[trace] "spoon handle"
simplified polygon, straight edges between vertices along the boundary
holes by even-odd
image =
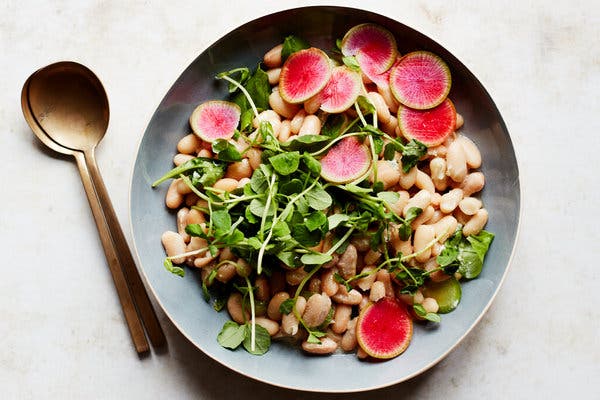
[[[100,237],[101,241],[109,266],[128,327],[136,349],[137,353],[143,353],[149,351],[149,346],[145,336],[142,324],[139,318],[124,275],[119,262],[116,249],[111,238],[110,232],[105,219],[102,207],[96,194],[89,170],[86,164],[84,153],[74,150],[74,154],[84,187]]]
[[[154,347],[160,347],[164,345],[166,341],[164,334],[146,290],[141,277],[131,253],[104,183],[96,163],[94,147],[84,151],[85,159],[101,206],[120,262],[144,325],[150,341]]]

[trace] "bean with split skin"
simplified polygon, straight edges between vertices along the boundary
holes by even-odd
[[[474,142],[470,139],[462,135],[457,138],[457,141],[459,141],[463,148],[464,153],[466,158],[467,166],[471,168],[478,168],[481,166],[482,160],[481,154],[478,148]]]
[[[479,199],[472,197],[465,197],[459,202],[458,206],[462,212],[466,214],[467,215],[473,215],[482,207],[482,203]]]
[[[182,237],[183,238],[185,243],[188,243],[190,240],[190,236],[185,230],[185,229],[187,225],[187,217],[189,213],[189,209],[185,207],[184,207],[180,209],[179,209],[176,217],[178,232]]]

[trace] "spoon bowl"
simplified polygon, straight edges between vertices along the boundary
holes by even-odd
[[[35,72],[28,80],[26,84],[28,107],[45,134],[58,144],[69,149],[84,151],[95,147],[104,136],[108,126],[109,118],[109,107],[106,93],[100,81],[94,73],[83,65],[73,62],[64,61],[52,64]]]

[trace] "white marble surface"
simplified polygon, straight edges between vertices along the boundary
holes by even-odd
[[[19,102],[21,86],[32,71],[51,62],[69,59],[89,65],[102,79],[110,97],[111,124],[98,152],[99,163],[121,222],[128,228],[128,183],[138,142],[157,104],[176,77],[205,47],[238,25],[269,12],[317,2],[311,1],[254,1],[232,6],[221,0],[153,2],[81,1],[5,1],[0,1],[0,181],[2,185],[0,234],[3,259],[0,277],[0,390],[3,398],[197,398],[210,399],[249,398],[347,398],[292,392],[265,385],[237,375],[201,354],[160,314],[169,342],[168,351],[139,360],[134,353],[74,163],[43,150],[23,120]],[[444,361],[416,379],[381,390],[349,396],[358,399],[381,398],[460,399],[561,398],[578,394],[579,398],[600,399],[600,287],[599,282],[600,128],[600,7],[596,1],[507,1],[497,2],[400,0],[371,2],[346,0],[328,3],[366,8],[390,16],[432,37],[451,51],[470,68],[490,92],[505,118],[518,154],[524,198],[521,233],[512,268],[494,304],[478,326]]]

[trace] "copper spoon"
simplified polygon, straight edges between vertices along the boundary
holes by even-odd
[[[57,152],[75,157],[100,236],[101,240],[131,335],[138,353],[145,353],[149,349],[141,322],[136,311],[136,304],[151,342],[156,348],[165,344],[165,337],[144,287],[96,164],[94,150],[104,135],[108,126],[109,112],[107,96],[98,78],[88,69],[82,65],[72,62],[59,62],[39,70],[30,76],[24,85],[22,93],[22,107],[25,118],[35,134],[45,145]]]

